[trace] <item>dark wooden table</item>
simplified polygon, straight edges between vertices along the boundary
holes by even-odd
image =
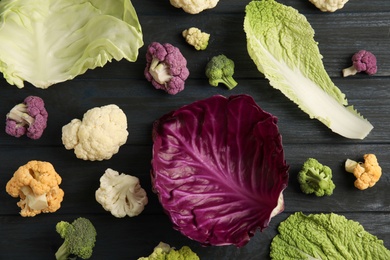
[[[245,35],[243,30],[244,8],[249,1],[221,0],[216,8],[193,16],[171,6],[168,0],[134,0],[135,5],[143,31],[145,44],[140,50],[138,61],[133,63],[125,61],[108,63],[105,67],[89,71],[73,80],[58,84],[44,90],[35,88],[28,83],[22,90],[10,85],[3,79],[0,80],[0,115],[5,116],[12,107],[29,95],[37,95],[45,100],[49,116],[48,126],[42,138],[34,141],[24,137],[18,139],[7,135],[4,131],[0,131],[0,207],[0,259],[54,259],[54,253],[63,241],[55,231],[55,224],[61,220],[71,221],[80,216],[89,218],[95,225],[98,232],[98,238],[92,259],[133,259],[150,254],[154,246],[163,241],[177,247],[188,245],[203,259],[232,259],[249,260],[268,259],[270,242],[277,233],[276,229],[279,223],[293,213],[299,211],[306,213],[325,213],[334,212],[361,223],[366,230],[384,240],[385,246],[390,249],[390,122],[390,0],[350,0],[343,9],[333,13],[322,13],[306,0],[279,0],[284,4],[293,6],[306,16],[314,29],[326,70],[348,99],[375,127],[365,140],[352,140],[336,135],[318,121],[312,120],[277,90],[273,89],[259,72],[247,53]],[[270,226],[262,232],[258,232],[245,247],[239,249],[233,246],[215,247],[203,247],[173,230],[156,197],[152,192],[149,173],[152,147],[151,132],[152,122],[164,114],[181,106],[216,94],[229,95],[243,93],[251,95],[262,108],[278,117],[278,125],[282,134],[286,160],[290,167],[290,183],[285,192],[285,211],[271,220]],[[72,152],[65,149],[61,141],[61,127],[74,118],[80,118],[89,108],[116,103],[127,114],[129,135],[127,142],[112,159],[99,162],[84,161],[76,158]],[[15,199],[6,194],[5,185],[17,168],[33,159],[51,162],[63,178],[61,186],[65,192],[65,198],[60,209],[56,213],[39,215],[32,218],[21,218]],[[137,176],[148,193],[149,203],[142,214],[133,218],[115,218],[97,203],[94,194],[99,185],[99,179],[107,168]],[[174,97],[156,89],[143,77],[146,47],[151,41],[168,42],[180,48],[183,54],[187,58],[190,75],[184,91]],[[296,176],[302,164],[309,157],[314,157],[333,169],[336,188],[332,196],[319,198],[306,195],[300,191]],[[361,159],[364,153],[375,153],[383,170],[383,176],[376,186],[363,192],[353,187],[354,177],[343,170],[345,158]],[[222,86],[210,87],[204,74],[204,68],[210,57],[223,53],[234,60],[236,65],[235,77],[239,84],[232,92]],[[341,70],[350,65],[350,57],[360,49],[368,49],[377,55],[379,69],[375,77],[362,74],[347,78],[341,77]],[[197,51],[185,43],[180,31],[195,26],[212,35],[206,51]],[[0,127],[5,128],[4,119]]]

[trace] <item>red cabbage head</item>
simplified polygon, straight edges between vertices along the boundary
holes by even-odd
[[[283,190],[288,186],[288,166],[285,161],[281,136],[278,130],[276,117],[262,110],[255,102],[253,98],[247,95],[238,95],[227,97],[217,95],[182,107],[163,116],[153,123],[153,153],[151,174],[153,189],[157,194],[160,202],[173,224],[174,228],[186,236],[205,245],[229,245],[244,246],[258,230],[262,230],[268,226],[271,218],[284,210]]]

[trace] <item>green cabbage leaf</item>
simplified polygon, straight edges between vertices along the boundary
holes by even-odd
[[[350,220],[341,215],[333,213],[323,214],[312,214],[306,215],[301,212],[296,212],[288,217],[286,220],[281,222],[278,228],[279,233],[272,239],[270,250],[270,257],[274,260],[296,259],[309,260],[342,259],[348,260],[365,259],[386,260],[390,259],[390,251],[384,246],[384,242],[368,232],[364,228],[361,224],[353,220]]]
[[[334,132],[347,138],[356,139],[364,139],[374,127],[352,107],[348,105],[346,97],[331,80],[324,67],[318,45],[314,38],[314,31],[304,15],[300,14],[296,9],[279,3],[273,0],[252,0],[245,8],[244,29],[246,35],[248,52],[258,69],[269,81],[271,86],[280,91],[313,119],[317,119],[324,124]]]
[[[143,44],[141,27],[135,9],[129,0],[34,0],[2,0],[0,4],[0,71],[9,84],[14,85],[20,88],[24,87],[24,80],[39,88],[46,88],[57,83],[72,79],[88,70],[103,66],[114,59],[118,61],[124,58],[130,61],[136,61],[139,49]]]

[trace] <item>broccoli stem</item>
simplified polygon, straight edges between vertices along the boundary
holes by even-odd
[[[68,248],[67,244],[64,242],[59,248],[55,254],[56,260],[67,260],[70,254]]]
[[[233,77],[225,76],[226,77],[222,77],[221,81],[227,86],[229,90],[233,89],[236,85],[237,86],[238,83],[235,81]]]
[[[323,173],[316,169],[310,168],[307,173],[307,181],[314,185],[315,186],[319,187],[321,189],[327,189],[329,183],[326,179],[325,181],[325,177]]]

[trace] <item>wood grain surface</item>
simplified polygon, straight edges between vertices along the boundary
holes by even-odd
[[[178,248],[187,244],[204,260],[254,260],[269,259],[269,246],[279,223],[293,213],[299,211],[306,213],[325,213],[334,212],[361,223],[367,231],[384,240],[385,247],[390,248],[390,19],[390,0],[350,0],[343,9],[333,13],[322,13],[307,0],[279,0],[279,2],[293,7],[306,16],[314,29],[325,67],[334,82],[346,95],[350,103],[374,125],[372,132],[363,140],[352,140],[336,135],[318,121],[312,120],[282,94],[273,88],[257,69],[247,53],[245,34],[243,30],[244,10],[249,1],[220,0],[216,8],[192,16],[170,5],[169,0],[134,0],[133,4],[136,8],[143,31],[144,43],[136,62],[121,61],[110,63],[103,67],[88,71],[73,80],[57,84],[45,90],[38,89],[27,83],[23,90],[10,85],[4,79],[0,79],[0,115],[5,116],[12,107],[29,95],[36,95],[44,98],[49,115],[48,127],[40,140],[30,140],[26,137],[14,138],[0,130],[0,259],[34,259],[41,260],[52,259],[62,240],[55,230],[56,223],[61,220],[71,221],[80,216],[89,218],[97,228],[98,236],[92,259],[122,259],[135,260],[139,257],[149,255],[160,240]],[[152,140],[151,131],[153,121],[168,112],[191,102],[218,94],[227,95],[250,94],[263,109],[278,117],[278,125],[283,138],[286,160],[290,167],[290,179],[288,188],[284,191],[285,211],[271,220],[269,227],[262,232],[258,231],[248,244],[240,249],[233,246],[204,247],[175,231],[151,189],[150,177]],[[74,118],[80,118],[89,108],[115,103],[127,114],[129,135],[126,143],[112,159],[99,162],[84,161],[76,158],[73,152],[65,149],[61,141],[61,127]],[[61,186],[66,194],[60,210],[51,214],[41,214],[32,218],[20,217],[16,199],[6,193],[5,186],[17,168],[33,159],[51,162],[63,179]],[[117,219],[104,210],[95,200],[95,191],[99,185],[99,179],[107,167],[139,177],[142,185],[148,193],[149,202],[142,214],[136,217]],[[154,41],[168,42],[178,47],[188,61],[190,75],[184,91],[174,97],[156,89],[143,77],[147,44]],[[320,198],[306,195],[300,191],[296,176],[302,164],[309,157],[313,157],[332,168],[336,187],[333,196]],[[360,160],[365,153],[375,153],[383,170],[383,177],[373,188],[363,191],[357,190],[353,185],[354,177],[344,171],[343,165],[346,158]],[[235,77],[239,85],[231,91],[222,86],[211,88],[204,74],[204,67],[211,57],[223,53],[236,62]],[[378,61],[378,73],[373,76],[361,74],[346,78],[341,77],[341,70],[350,65],[350,57],[359,49],[367,49],[376,54]],[[186,43],[180,31],[195,26],[211,34],[209,45],[205,51],[197,51]],[[2,120],[0,127],[4,129],[6,122]]]

